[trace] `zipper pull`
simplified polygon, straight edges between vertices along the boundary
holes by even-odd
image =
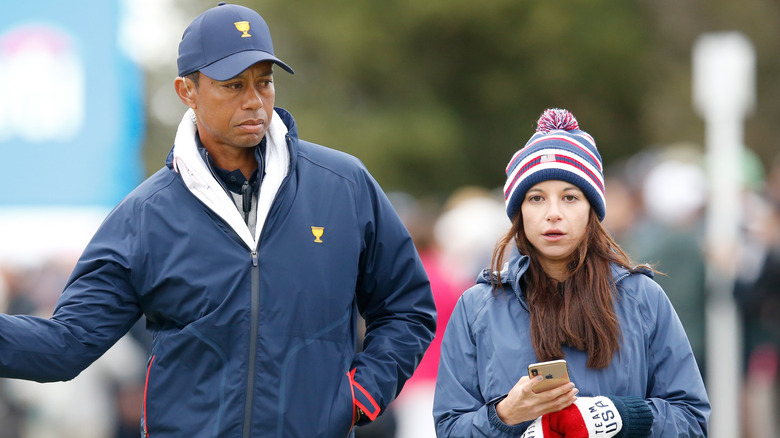
[[[259,263],[258,258],[258,254],[256,250],[252,250],[251,255],[252,266],[255,267],[257,267]]]
[[[246,179],[242,186],[241,190],[242,200],[242,204],[244,215],[244,219],[247,224],[248,222],[249,214],[251,210],[252,194],[250,189],[249,191],[249,183]]]

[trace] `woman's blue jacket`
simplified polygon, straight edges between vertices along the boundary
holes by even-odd
[[[475,285],[464,293],[451,316],[444,334],[434,404],[434,416],[439,437],[518,437],[531,422],[511,426],[503,423],[496,414],[495,406],[524,375],[528,376],[527,365],[538,361],[531,343],[528,307],[521,286],[521,278],[529,264],[528,258],[514,251],[507,268],[502,272],[503,290],[494,291],[490,283],[490,271],[483,272]],[[564,352],[571,378],[582,396],[612,395],[641,397],[647,402],[654,416],[652,437],[706,437],[710,406],[701,376],[682,325],[663,290],[651,279],[652,271],[631,272],[613,265],[612,269],[617,291],[614,303],[621,330],[620,348],[606,369],[586,368],[587,353],[564,346]]]

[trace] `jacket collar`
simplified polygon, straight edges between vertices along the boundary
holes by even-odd
[[[274,110],[281,120],[286,126],[288,130],[287,135],[292,141],[287,142],[290,146],[290,155],[291,169],[295,169],[295,164],[297,160],[298,140],[297,125],[292,115],[286,110],[279,107],[275,107]],[[166,168],[173,169],[173,152],[174,148],[173,144],[165,161]]]
[[[274,111],[266,134],[267,142],[265,174],[258,198],[257,220],[254,234],[250,231],[237,209],[232,198],[219,183],[198,151],[196,139],[197,135],[196,118],[192,109],[188,109],[178,127],[173,148],[168,158],[168,165],[172,170],[181,175],[182,180],[190,192],[227,223],[238,235],[248,248],[256,248],[258,244],[264,224],[274,199],[283,182],[294,167],[297,145],[288,126],[292,119],[288,112],[282,110],[285,119],[280,112]]]

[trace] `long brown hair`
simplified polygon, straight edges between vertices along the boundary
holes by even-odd
[[[587,366],[591,368],[606,368],[618,350],[621,333],[614,307],[615,286],[612,276],[609,262],[613,262],[627,269],[632,270],[630,259],[606,231],[591,209],[587,226],[586,237],[578,247],[568,265],[569,275],[563,282],[559,283],[547,275],[538,261],[537,251],[526,238],[523,226],[522,214],[518,211],[509,232],[498,242],[493,255],[491,265],[492,272],[500,272],[509,245],[514,241],[520,253],[530,256],[530,265],[524,276],[524,288],[530,315],[530,333],[533,347],[539,359],[544,361],[564,358],[562,346],[567,345],[586,352],[588,356]],[[493,283],[494,290],[500,287],[501,281],[499,273]]]

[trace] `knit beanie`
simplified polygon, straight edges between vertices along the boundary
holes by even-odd
[[[602,161],[594,140],[588,133],[579,129],[576,118],[566,109],[547,109],[538,120],[536,132],[521,150],[515,153],[506,168],[507,180],[504,187],[507,215],[512,221],[519,210],[528,189],[541,182],[549,180],[561,180],[575,185],[583,192],[600,221],[605,218],[605,193]]]

